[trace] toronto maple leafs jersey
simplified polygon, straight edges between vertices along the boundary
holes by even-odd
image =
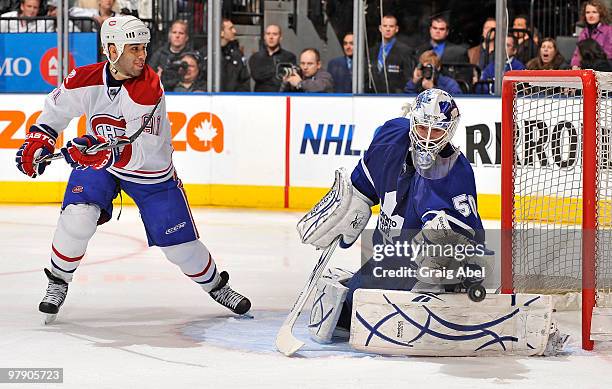
[[[119,83],[111,77],[108,68],[108,61],[76,68],[67,76],[62,85],[51,92],[46,98],[43,110],[36,123],[47,124],[59,134],[65,129],[71,120],[84,114],[86,118],[86,133],[108,137],[131,136],[142,126],[157,102],[161,101],[154,114],[144,130],[132,144],[124,147],[122,151],[116,150],[116,163],[107,170],[120,179],[138,183],[151,184],[165,181],[174,175],[170,126],[167,116],[163,90],[158,75],[147,64],[139,76]]]
[[[433,218],[436,211],[443,211],[459,225],[462,233],[469,231],[472,239],[479,243],[484,243],[484,233],[481,220],[477,211],[477,196],[474,175],[471,165],[464,155],[449,144],[442,150],[437,161],[443,160],[444,166],[435,165],[430,169],[446,169],[445,173],[435,178],[422,176],[413,166],[410,153],[409,120],[405,118],[396,118],[385,123],[377,132],[367,151],[355,168],[351,177],[354,187],[369,198],[376,204],[381,203],[381,209],[376,228],[384,240],[390,243],[398,239],[401,233],[403,239],[409,238],[402,231],[410,231],[407,235],[413,235],[421,229],[425,223]]]

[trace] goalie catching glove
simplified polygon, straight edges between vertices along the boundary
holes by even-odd
[[[415,235],[411,243],[414,253],[414,261],[423,271],[417,271],[416,275],[419,281],[432,285],[453,284],[461,281],[454,277],[448,275],[455,273],[461,266],[472,265],[477,265],[481,268],[489,268],[494,260],[493,251],[486,249],[485,244],[479,244],[476,240],[476,233],[471,227],[452,216],[447,214],[444,210],[426,212],[425,217],[430,218],[423,226],[422,230]],[[446,273],[429,272],[429,270],[441,270],[446,270]]]
[[[112,144],[117,142],[121,139],[128,139],[121,136],[110,139],[100,135],[83,135],[85,136],[75,138],[68,142],[61,150],[62,155],[66,161],[72,168],[80,170],[86,169],[90,167],[97,170],[105,169],[113,165],[116,161],[116,157],[120,154],[118,149],[111,149],[101,150],[92,154],[87,154],[86,150],[93,146],[103,143],[108,143]]]
[[[330,190],[297,224],[297,229],[303,243],[313,245],[318,248],[326,248],[338,236],[342,236],[340,247],[347,248],[355,242],[365,227],[371,215],[372,201],[353,187],[349,175],[341,168],[335,171],[335,180]]]

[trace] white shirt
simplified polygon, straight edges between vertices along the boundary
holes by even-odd
[[[47,32],[46,27],[46,20],[0,20],[0,33],[7,33],[30,32],[40,32],[42,33]],[[19,17],[18,11],[14,10],[0,15],[0,18],[14,18]]]

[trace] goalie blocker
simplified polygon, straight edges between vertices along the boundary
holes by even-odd
[[[343,167],[335,171],[335,181],[330,191],[297,223],[297,229],[303,244],[311,244],[318,248],[327,248],[336,237],[341,236],[340,247],[345,248],[350,247],[357,239],[365,227],[372,213],[371,209],[373,202],[353,187],[350,176]]]

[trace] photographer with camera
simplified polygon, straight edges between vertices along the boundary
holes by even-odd
[[[201,56],[197,51],[191,52],[186,52],[181,55],[180,59],[170,64],[162,75],[162,83],[167,91],[176,92],[206,92],[206,81],[201,66]]]
[[[277,92],[280,90],[282,77],[277,77],[277,68],[279,64],[296,64],[296,57],[293,53],[283,49],[280,44],[282,40],[282,31],[279,25],[271,24],[266,27],[264,37],[264,47],[250,57],[248,62],[250,70],[251,76],[255,82],[254,89],[255,92]]]
[[[321,69],[320,54],[316,48],[308,48],[301,51],[300,58],[299,69],[293,66],[289,67],[281,66],[287,64],[279,64],[278,69],[278,73],[283,76],[282,79],[281,91],[294,92],[325,93],[333,93],[333,79],[330,73]]]
[[[443,90],[451,95],[462,94],[462,91],[457,82],[451,77],[445,76],[440,73],[441,67],[441,62],[438,56],[431,49],[422,53],[419,58],[419,64],[414,68],[412,79],[406,85],[404,89],[404,93],[412,93],[417,94],[425,90],[435,88]]]

